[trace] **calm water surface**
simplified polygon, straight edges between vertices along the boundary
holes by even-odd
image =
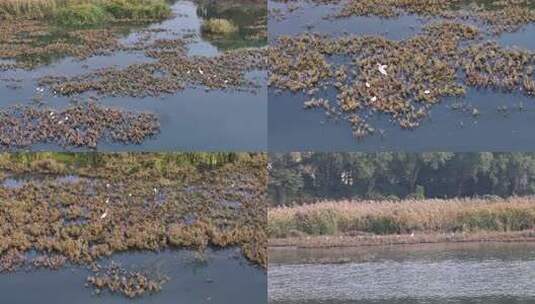
[[[103,151],[166,151],[187,150],[220,151],[224,150],[245,151],[256,151],[265,150],[267,146],[267,92],[265,87],[267,72],[258,71],[248,74],[261,88],[253,91],[217,90],[206,91],[205,87],[191,88],[171,94],[154,97],[137,98],[129,97],[101,97],[99,101],[105,105],[130,110],[155,112],[159,118],[161,123],[161,133],[140,145],[129,145],[102,143],[97,148]],[[195,37],[189,46],[189,55],[214,56],[227,49],[242,47],[253,47],[263,45],[266,41],[245,39],[246,30],[242,30],[237,34],[226,39],[215,39],[202,36],[200,29],[204,17],[224,17],[243,27],[250,26],[251,19],[258,14],[265,16],[266,7],[245,5],[230,9],[216,5],[214,1],[205,1],[201,4],[181,0],[174,3],[172,7],[175,17],[157,24],[153,24],[147,27],[169,30],[154,35],[154,39],[160,38]],[[152,61],[141,52],[117,52],[108,56],[96,56],[82,61],[67,57],[55,59],[51,64],[29,71],[20,70],[0,72],[0,79],[20,78],[19,88],[13,90],[11,81],[0,81],[0,106],[32,103],[31,99],[36,96],[43,96],[43,107],[64,108],[68,106],[70,98],[55,96],[51,92],[37,93],[37,79],[47,75],[66,76],[74,76],[107,67],[125,67],[132,64]],[[142,27],[126,29],[122,43],[134,43],[140,39]],[[63,150],[58,145],[33,145],[32,150]],[[90,92],[76,98],[82,100],[95,94]]]
[[[303,151],[307,150],[324,151],[431,151],[435,150],[460,151],[523,151],[535,148],[535,141],[531,136],[535,120],[535,99],[518,93],[501,93],[490,90],[481,90],[469,88],[464,98],[444,98],[441,104],[432,108],[429,118],[424,121],[419,128],[412,131],[400,129],[397,124],[390,122],[390,117],[385,115],[377,115],[370,120],[371,125],[378,129],[385,129],[384,136],[375,135],[359,140],[353,138],[349,122],[328,120],[322,110],[303,110],[303,104],[308,98],[304,94],[285,92],[279,93],[272,89],[268,89],[268,144],[270,151]],[[364,35],[380,35],[392,40],[401,40],[418,34],[428,21],[413,15],[402,15],[398,18],[390,19],[375,17],[354,17],[338,19],[326,18],[339,11],[340,5],[316,5],[299,2],[299,8],[291,12],[287,12],[287,6],[278,2],[269,1],[269,10],[279,9],[287,15],[283,18],[279,18],[271,12],[269,20],[269,32],[271,41],[282,35],[296,35],[306,32],[326,34],[335,37],[347,34]],[[535,51],[535,25],[528,25],[514,33],[505,33],[497,37],[486,37],[495,40],[505,46],[515,46]],[[475,106],[482,114],[475,119],[471,114],[452,109],[455,102]],[[336,92],[333,88],[325,91],[321,97],[335,100]],[[497,112],[497,108],[505,105],[508,109],[506,114]]]
[[[2,303],[53,303],[57,304],[84,303],[104,303],[108,304],[123,303],[204,303],[235,304],[266,303],[266,275],[265,271],[248,263],[241,255],[239,249],[226,249],[217,251],[209,250],[206,254],[204,263],[197,260],[194,252],[186,251],[166,251],[158,253],[134,253],[115,255],[110,259],[130,269],[137,271],[147,271],[153,274],[167,275],[171,280],[165,284],[161,292],[140,297],[133,300],[105,291],[98,296],[93,294],[93,289],[84,287],[86,277],[92,273],[83,268],[72,266],[56,271],[43,270],[28,272],[19,272],[0,275],[0,291]]]
[[[398,304],[421,303],[459,304],[478,303],[504,304],[509,303],[535,303],[535,244],[525,243],[490,243],[486,244],[443,244],[337,249],[271,249],[268,282],[269,303],[277,304],[362,303],[387,303]],[[343,257],[346,263],[333,263]]]

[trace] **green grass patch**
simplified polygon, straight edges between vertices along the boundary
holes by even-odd
[[[60,26],[71,26],[76,27],[98,25],[113,21],[148,21],[163,20],[171,15],[171,9],[169,3],[164,0],[8,0],[5,2],[0,2],[0,19],[5,18],[11,19],[16,18],[40,20],[45,20]]]
[[[64,26],[71,26],[75,27],[91,25],[100,24],[110,21],[111,17],[106,11],[103,7],[97,5],[91,4],[81,4],[62,8],[58,9],[55,15],[55,20],[57,24]]]
[[[171,13],[169,5],[164,1],[150,1],[128,0],[112,0],[103,4],[104,9],[115,19],[142,20],[154,20],[163,19],[169,17]]]

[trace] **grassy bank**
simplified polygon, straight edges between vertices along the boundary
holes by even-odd
[[[169,4],[164,0],[5,0],[0,3],[0,19],[24,19],[45,20],[55,24],[67,26],[82,26],[100,24],[115,21],[133,21],[160,20],[168,17],[171,13]]]
[[[10,175],[24,175],[36,172],[59,175],[72,174],[91,177],[102,177],[116,179],[122,179],[133,175],[141,177],[150,177],[160,176],[171,177],[175,174],[190,170],[207,170],[223,166],[227,164],[236,164],[254,167],[260,169],[266,160],[265,154],[224,152],[212,153],[205,152],[191,153],[149,153],[145,154],[133,153],[68,153],[42,152],[40,153],[0,153],[0,178]]]
[[[531,230],[535,228],[535,197],[513,197],[506,199],[473,199],[385,201],[381,202],[371,201],[342,201],[336,202],[328,201],[315,204],[290,208],[281,207],[268,210],[268,232],[270,238],[287,238],[294,237],[331,235],[355,237],[355,236],[372,237],[379,235],[407,235],[412,239],[411,234],[420,235],[435,235],[442,234],[446,237],[469,233],[490,233],[497,232],[504,233]]]

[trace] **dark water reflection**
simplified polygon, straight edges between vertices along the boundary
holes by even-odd
[[[80,267],[65,268],[58,271],[39,270],[28,273],[24,272],[9,273],[0,275],[0,291],[2,303],[128,303],[218,303],[222,304],[245,303],[266,303],[266,275],[264,271],[255,266],[250,265],[239,253],[238,248],[206,252],[206,262],[200,262],[195,258],[195,253],[186,251],[167,251],[159,253],[144,253],[122,254],[111,258],[129,269],[147,271],[153,274],[169,275],[170,280],[159,293],[145,296],[131,300],[116,294],[111,294],[105,291],[99,296],[93,295],[91,288],[84,288],[85,279],[91,273]]]
[[[535,299],[535,290],[532,283],[535,278],[535,244],[510,243],[495,244],[454,244],[402,246],[323,250],[313,249],[271,249],[270,254],[270,265],[268,275],[268,290],[270,303],[297,303],[301,304],[324,303],[452,303],[457,304],[480,303],[533,303]],[[350,262],[339,264],[329,264],[328,260],[335,261],[343,256]],[[312,261],[317,261],[311,264],[305,264]],[[316,263],[323,260],[323,264]]]
[[[263,71],[250,72],[248,78],[253,79],[259,89],[231,90],[213,90],[207,91],[205,87],[189,88],[183,91],[158,97],[135,98],[131,97],[99,97],[102,104],[128,110],[153,112],[159,117],[161,125],[161,133],[140,145],[129,145],[106,143],[99,143],[98,150],[104,151],[175,151],[179,150],[226,151],[259,151],[267,149],[267,92],[265,88],[267,72]],[[153,61],[142,50],[141,51],[119,52],[105,56],[95,56],[82,61],[69,57],[54,58],[49,64],[30,71],[14,70],[0,72],[0,106],[24,104],[34,104],[32,98],[40,98],[42,107],[64,108],[70,105],[70,98],[57,96],[47,91],[39,93],[37,83],[40,78],[46,76],[74,76],[109,67],[125,68],[129,65]],[[182,0],[174,3],[172,7],[175,17],[165,21],[147,26],[152,29],[165,29],[165,32],[154,33],[152,39],[189,37],[189,55],[214,56],[229,48],[246,47],[261,45],[262,41],[251,41],[246,36],[251,32],[245,32],[229,39],[219,38],[221,43],[215,44],[203,37],[200,30],[203,18],[198,15],[200,4]],[[143,37],[142,27],[125,29],[125,36],[120,41],[126,44],[133,44]],[[265,7],[247,7],[244,11],[243,18],[249,20],[251,15],[265,13]],[[48,144],[37,144],[31,150],[64,150],[60,147]],[[240,24],[240,10],[233,11],[232,20]],[[96,94],[89,92],[75,98],[83,101]],[[218,16],[212,9],[205,9],[212,16]]]
[[[231,49],[241,47],[261,47],[267,45],[267,37],[261,32],[267,28],[267,3],[260,1],[242,0],[228,1],[206,0],[198,1],[197,13],[202,19],[220,18],[228,20],[238,27],[238,32],[223,37],[219,37],[203,33],[201,37],[222,49]]]
[[[432,108],[429,118],[423,121],[420,127],[415,130],[402,130],[397,124],[390,122],[390,117],[385,115],[375,115],[369,122],[376,129],[383,129],[385,134],[369,136],[359,141],[353,137],[350,126],[347,122],[328,120],[322,110],[303,110],[303,102],[309,99],[306,95],[287,92],[278,93],[273,89],[268,89],[268,145],[270,151],[303,151],[307,150],[324,151],[430,151],[434,150],[451,151],[524,151],[535,148],[535,143],[532,139],[532,132],[535,115],[535,99],[518,93],[503,93],[485,89],[468,88],[466,96],[462,98],[444,98],[440,104]],[[270,1],[269,33],[271,42],[281,35],[296,35],[309,31],[335,37],[348,34],[361,35],[380,35],[392,40],[399,40],[416,35],[431,20],[412,15],[402,14],[399,18],[389,19],[377,17],[353,17],[337,19],[329,18],[341,9],[338,5],[315,5],[300,1],[296,10],[288,12],[286,4]],[[523,26],[519,31],[512,33],[504,33],[496,37],[490,35],[484,39],[497,40],[501,45],[518,47],[535,51],[535,24]],[[476,118],[469,113],[451,110],[458,102],[478,108],[481,115]],[[330,88],[321,95],[335,102],[336,91]],[[286,15],[282,19],[272,12],[278,8]],[[498,113],[497,108],[504,106],[508,108],[507,113]],[[489,1],[475,1],[482,4]]]

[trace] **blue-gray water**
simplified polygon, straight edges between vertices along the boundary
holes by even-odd
[[[457,304],[480,303],[504,304],[509,303],[535,303],[535,243],[499,243],[473,244],[437,244],[335,249],[300,249],[290,248],[270,250],[270,263],[268,273],[268,285],[269,303],[277,304],[362,303],[387,303],[398,304],[421,303]],[[334,263],[343,258],[346,263]]]
[[[267,302],[266,286],[266,275],[265,271],[247,262],[240,253],[239,249],[227,249],[223,250],[208,250],[205,255],[205,262],[199,262],[194,252],[182,250],[168,251],[157,253],[128,253],[111,256],[111,260],[119,263],[126,268],[136,271],[146,271],[153,274],[167,275],[171,278],[163,287],[161,292],[132,299],[104,291],[99,295],[94,295],[92,289],[84,287],[86,277],[92,273],[82,267],[73,266],[64,268],[58,271],[40,270],[29,272],[22,271],[13,273],[0,274],[0,295],[1,303],[19,304],[34,303],[52,303],[56,304],[87,303],[104,303],[108,304],[123,303],[156,303],[160,304],[173,303],[193,303],[244,304],[257,303],[261,304]]]
[[[270,151],[420,151],[523,151],[535,149],[535,141],[532,136],[535,119],[535,98],[518,93],[501,93],[491,90],[468,89],[466,96],[461,98],[444,98],[441,103],[431,109],[430,116],[416,130],[403,130],[396,124],[389,121],[390,117],[386,115],[379,115],[370,120],[371,125],[378,129],[385,129],[384,135],[373,135],[357,141],[353,136],[349,122],[328,120],[323,110],[303,110],[303,102],[309,99],[304,95],[287,92],[278,93],[271,87],[268,91],[268,145]],[[270,42],[282,35],[295,35],[306,32],[326,34],[335,37],[346,34],[365,35],[380,35],[392,40],[400,40],[418,34],[427,21],[413,15],[402,15],[398,18],[390,19],[375,17],[354,17],[338,19],[324,19],[340,10],[340,5],[316,5],[299,1],[299,8],[281,19],[270,13],[269,24]],[[514,33],[504,33],[497,37],[487,37],[487,39],[495,39],[503,46],[514,46],[535,51],[535,25],[531,24]],[[482,114],[476,118],[469,113],[451,109],[453,104],[460,102],[474,106]],[[279,8],[285,13],[287,5],[276,2],[268,1],[270,10]],[[335,101],[335,89],[325,91],[325,97]],[[505,106],[509,109],[506,115],[497,111],[500,106]],[[310,30],[306,26],[313,26]]]
[[[161,133],[139,145],[126,145],[101,142],[97,149],[103,151],[181,151],[188,150],[217,151],[258,151],[265,150],[267,146],[267,113],[266,71],[250,72],[250,76],[261,86],[257,91],[215,90],[206,91],[204,87],[191,88],[171,94],[154,97],[137,98],[129,97],[101,97],[102,104],[128,110],[154,112],[159,117],[161,124]],[[133,64],[152,61],[141,50],[131,52],[117,52],[108,56],[95,56],[82,61],[68,57],[60,59],[52,64],[29,71],[20,70],[0,72],[0,79],[13,78],[22,80],[18,89],[10,88],[11,81],[0,81],[0,106],[32,103],[31,98],[42,94],[44,106],[63,109],[69,105],[69,98],[56,96],[50,92],[40,93],[36,91],[38,78],[49,75],[66,76],[74,76],[87,73],[101,68],[114,66],[123,67]],[[168,31],[155,34],[154,38],[174,38],[192,34],[196,37],[189,46],[189,55],[213,56],[223,51],[201,35],[200,28],[203,20],[199,16],[198,4],[182,0],[174,3],[172,7],[175,17],[160,23],[148,26],[152,28],[160,28]],[[135,43],[141,35],[136,28],[121,40],[126,43]],[[39,144],[32,147],[33,150],[62,150],[60,146]],[[77,97],[81,100],[95,94],[90,92]]]

